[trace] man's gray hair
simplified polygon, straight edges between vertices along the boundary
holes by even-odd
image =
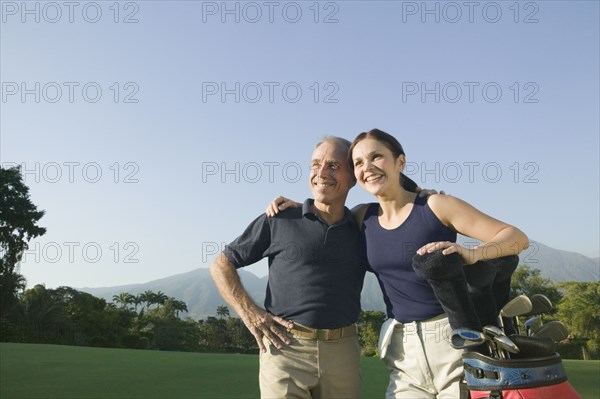
[[[315,148],[319,147],[321,144],[325,143],[329,143],[334,145],[338,148],[342,149],[345,153],[349,152],[351,146],[351,142],[346,139],[340,137],[334,136],[325,136],[321,138],[321,140],[316,144]]]
[[[325,136],[316,144],[315,148],[318,148],[321,144],[328,143],[332,144],[338,149],[342,150],[347,156],[348,166],[348,171],[350,175],[353,182],[350,187],[353,187],[355,185],[356,181],[355,177],[352,171],[353,171],[352,162],[349,156],[349,152],[352,144],[349,140],[339,137],[335,136]]]

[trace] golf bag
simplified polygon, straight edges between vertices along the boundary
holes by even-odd
[[[573,399],[580,399],[580,397],[568,381],[560,356],[556,353],[542,357],[538,357],[503,359],[497,359],[474,352],[470,352],[463,355],[466,384],[470,393],[471,399],[546,399],[550,398]]]

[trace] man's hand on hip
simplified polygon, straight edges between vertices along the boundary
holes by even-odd
[[[246,312],[245,313],[242,318],[246,326],[254,336],[261,352],[266,352],[266,348],[263,341],[263,337],[266,337],[276,348],[281,349],[284,345],[288,345],[292,342],[286,332],[286,330],[293,327],[293,323],[278,316],[273,315],[260,308],[256,307],[255,308]]]

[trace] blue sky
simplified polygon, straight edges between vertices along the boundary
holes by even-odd
[[[0,157],[3,166],[22,164],[33,202],[47,212],[40,224],[48,228],[47,235],[33,241],[20,269],[31,285],[94,287],[143,282],[208,266],[219,247],[234,239],[279,193],[300,200],[308,197],[308,162],[313,147],[322,135],[337,135],[352,139],[360,132],[377,127],[397,136],[406,150],[410,176],[422,186],[446,191],[465,200],[487,213],[522,228],[531,238],[554,248],[599,256],[599,3],[594,1],[470,2],[339,1],[254,2],[148,1],[122,2],[2,2],[0,70],[2,84]],[[351,192],[348,205],[374,200],[357,186]],[[248,269],[264,276],[265,262]]]

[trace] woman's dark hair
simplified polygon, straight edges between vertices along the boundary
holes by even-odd
[[[380,142],[386,146],[393,154],[396,158],[400,155],[405,155],[405,153],[402,146],[395,137],[381,130],[377,129],[373,129],[369,131],[361,133],[355,138],[350,147],[349,153],[350,159],[352,154],[354,147],[361,141],[367,138],[372,138]]]

